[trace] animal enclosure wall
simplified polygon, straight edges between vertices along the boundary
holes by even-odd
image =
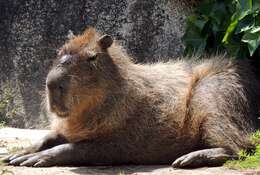
[[[183,49],[181,42],[181,37],[184,31],[185,19],[190,10],[190,6],[189,1],[175,0],[135,0],[131,1],[125,0],[96,0],[90,1],[78,0],[68,1],[70,0],[58,1],[50,0],[46,1],[24,0],[6,0],[0,2],[0,99],[0,120],[5,120],[10,122],[13,126],[30,128],[33,127],[43,127],[47,125],[48,119],[40,109],[41,95],[41,91],[44,91],[45,79],[49,68],[58,48],[62,45],[65,40],[69,30],[77,34],[89,26],[94,26],[100,31],[111,35],[118,40],[137,61],[142,62],[151,62],[160,59],[166,59],[176,57],[180,55]]]

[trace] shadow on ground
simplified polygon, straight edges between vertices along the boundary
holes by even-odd
[[[148,174],[155,173],[160,171],[162,173],[166,171],[171,171],[169,166],[163,165],[165,166],[132,166],[125,165],[123,166],[115,166],[117,167],[109,166],[102,166],[94,167],[96,166],[90,167],[76,167],[70,170],[72,172],[81,175],[89,174],[92,175],[100,174],[104,173],[108,175],[123,174]],[[173,168],[172,171],[174,170]]]

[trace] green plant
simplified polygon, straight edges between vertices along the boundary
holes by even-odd
[[[185,45],[184,55],[189,55],[196,54],[200,56],[206,52],[211,54],[218,52],[226,52],[230,56],[237,58],[248,58],[255,59],[260,57],[260,0],[203,0],[195,9],[195,13],[187,18],[187,28],[183,37],[183,41]]]
[[[117,175],[125,175],[125,172],[124,171],[120,171]]]
[[[6,127],[6,122],[4,121],[0,121],[0,129]]]
[[[13,175],[15,174],[11,171],[5,169],[0,171],[0,175]]]
[[[0,127],[3,127],[7,125],[12,118],[13,116],[17,115],[18,109],[19,111],[19,107],[16,103],[15,105],[15,90],[12,86],[10,82],[7,82],[1,86],[0,93]]]
[[[244,150],[241,150],[239,153],[239,158],[238,160],[234,160],[228,161],[224,165],[230,168],[238,169],[245,168],[251,168],[260,167],[260,130],[258,130],[251,136],[252,144],[253,142],[256,146],[255,150],[253,152],[249,152]]]
[[[0,160],[0,166],[3,166],[5,163],[4,164],[3,160]]]
[[[257,130],[251,137],[252,142],[256,145],[260,145],[260,130]]]
[[[9,155],[14,154],[22,150],[24,148],[22,147],[15,146],[15,147],[8,148],[8,154],[11,154]]]

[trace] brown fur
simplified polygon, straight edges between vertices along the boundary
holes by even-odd
[[[248,135],[255,130],[255,121],[260,102],[260,86],[250,69],[250,65],[246,62],[237,62],[225,59],[221,56],[217,56],[201,61],[187,61],[181,60],[145,65],[133,63],[131,58],[115,43],[105,51],[96,44],[100,34],[92,28],[68,41],[61,49],[57,60],[54,65],[54,70],[57,65],[61,56],[68,54],[79,57],[81,61],[88,61],[90,53],[102,53],[96,60],[87,62],[89,68],[84,67],[78,62],[69,68],[70,83],[68,92],[63,102],[69,109],[69,114],[66,118],[59,116],[59,111],[54,111],[55,118],[53,122],[53,130],[63,135],[71,142],[102,138],[121,138],[122,147],[126,147],[131,150],[129,154],[144,151],[136,162],[146,159],[147,163],[156,160],[160,162],[166,162],[191,151],[201,148],[226,147],[236,152],[249,146]],[[47,99],[51,96],[47,93]]]

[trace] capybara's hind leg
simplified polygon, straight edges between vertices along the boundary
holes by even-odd
[[[214,166],[221,166],[226,161],[230,159],[234,159],[238,157],[238,152],[243,149],[253,149],[254,145],[250,141],[249,137],[250,129],[245,128],[241,129],[243,127],[233,123],[232,124],[228,118],[215,115],[211,115],[209,114],[206,119],[202,124],[199,130],[201,133],[199,144],[200,150],[192,152],[188,154],[184,155],[179,158],[175,160],[172,166],[178,168],[185,167],[189,167]]]
[[[182,156],[175,160],[172,165],[173,167],[178,168],[187,167],[192,168],[204,166],[221,166],[226,160],[231,159],[236,157],[228,150],[224,148],[212,148],[210,149],[205,149],[192,152],[188,154]]]

